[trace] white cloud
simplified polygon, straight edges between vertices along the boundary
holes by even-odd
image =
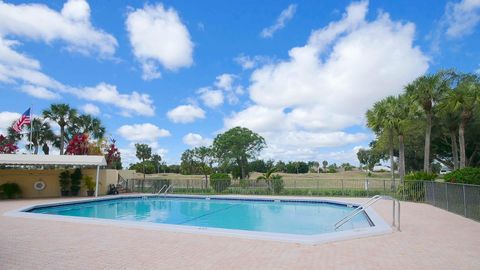
[[[82,0],[70,0],[65,3],[61,12],[51,9],[45,5],[39,4],[25,4],[17,5],[0,2],[0,35],[1,36],[11,35],[51,43],[55,41],[64,41],[68,50],[74,51],[86,54],[95,53],[101,56],[112,56],[115,52],[117,45],[116,39],[111,35],[93,27],[90,21],[90,8],[87,2]]]
[[[472,33],[480,21],[480,0],[463,0],[457,3],[449,2],[446,7],[445,18],[446,16],[446,22],[448,26],[446,32],[447,36],[451,37],[456,38]]]
[[[158,64],[169,70],[176,70],[182,67],[188,67],[192,65],[193,59],[192,55],[194,46],[191,40],[188,30],[181,20],[176,10],[172,8],[165,9],[162,4],[150,5],[146,4],[143,9],[137,9],[129,13],[126,22],[126,26],[135,57],[142,63],[143,79],[149,80],[161,77],[158,71]]]
[[[193,105],[181,105],[167,112],[167,117],[172,121],[175,123],[189,123],[193,122],[197,119],[201,119],[205,118],[205,111],[198,107]]]
[[[243,70],[247,70],[255,68],[260,65],[273,62],[274,61],[270,58],[265,56],[258,55],[252,56],[241,54],[234,58],[233,60],[242,67]]]
[[[216,80],[214,84],[217,87],[223,90],[231,90],[232,88],[233,83],[237,76],[233,74],[224,73],[216,77]]]
[[[325,27],[312,32],[306,45],[289,50],[289,59],[272,64],[265,65],[253,71],[250,79],[251,83],[248,89],[252,105],[224,119],[225,128],[244,126],[252,129],[265,137],[269,146],[266,151],[278,150],[297,155],[296,157],[315,156],[321,147],[336,147],[360,142],[368,138],[368,134],[344,132],[345,128],[364,125],[364,113],[374,102],[386,96],[400,93],[404,85],[425,72],[428,67],[428,60],[418,47],[413,46],[415,27],[412,23],[393,22],[387,13],[381,13],[372,21],[365,20],[368,2],[359,2],[349,5],[341,20],[331,23]]]
[[[19,90],[38,98],[47,99],[59,98],[61,93],[68,93],[87,100],[96,101],[115,106],[122,109],[123,115],[132,113],[149,116],[154,114],[153,102],[148,95],[135,92],[128,94],[120,94],[115,86],[104,83],[101,83],[94,87],[76,88],[65,85],[45,74],[41,70],[41,65],[37,60],[17,51],[21,43],[11,38],[21,38],[48,43],[59,41],[64,43],[68,50],[75,51],[86,54],[94,53],[102,57],[111,57],[115,52],[118,43],[113,36],[93,27],[90,21],[90,8],[87,2],[80,0],[71,0],[66,2],[60,12],[51,9],[44,5],[36,4],[27,4],[17,5],[0,2],[0,57],[0,82],[10,84],[20,84]]]
[[[274,24],[266,28],[264,28],[260,34],[261,37],[266,38],[271,38],[275,32],[285,27],[285,25],[288,21],[292,19],[296,11],[297,5],[293,4],[292,4],[282,11]]]
[[[4,112],[0,112],[0,134],[7,135],[7,131],[8,129],[12,124],[12,123],[20,118],[21,114],[13,112],[3,111]]]
[[[93,104],[89,103],[85,104],[80,108],[87,114],[94,115],[96,115],[95,116],[100,114],[101,112],[99,107]]]
[[[199,134],[193,133],[188,133],[182,139],[185,144],[190,146],[193,147],[207,146],[211,144],[212,143],[212,139],[204,138]]]
[[[207,87],[203,87],[205,88],[200,88],[197,92],[200,96],[200,98],[204,104],[208,107],[213,108],[217,107],[223,104],[224,100],[224,96],[222,91],[220,90],[214,90]]]
[[[140,142],[155,142],[162,137],[166,137],[171,135],[169,131],[165,129],[161,129],[158,127],[150,123],[143,123],[145,124],[124,125],[120,127],[117,131],[123,138],[129,141]]]
[[[43,87],[39,86],[27,85],[22,85],[20,89],[21,91],[26,93],[34,97],[42,99],[51,100],[60,98],[60,95]]]
[[[120,94],[116,86],[104,83],[101,83],[94,87],[86,87],[79,89],[70,89],[71,93],[76,95],[82,99],[94,101],[112,105],[121,109],[124,115],[129,115],[132,113],[139,115],[150,116],[154,115],[155,109],[153,105],[153,102],[148,94],[142,94],[134,91],[130,94]]]

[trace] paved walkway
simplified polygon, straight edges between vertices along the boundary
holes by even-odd
[[[256,270],[279,269],[412,269],[480,269],[480,223],[473,221],[426,204],[402,203],[402,231],[386,235],[317,245],[313,246],[297,244],[170,232],[102,225],[84,224],[3,216],[4,212],[32,204],[62,200],[60,199],[45,199],[43,200],[28,200],[0,201],[0,269],[176,269],[252,269]],[[376,205],[375,209],[387,222],[391,222],[391,202],[384,201]],[[361,202],[365,199],[354,199],[346,198],[340,200]]]

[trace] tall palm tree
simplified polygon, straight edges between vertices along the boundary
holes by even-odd
[[[478,75],[468,74],[458,75],[458,82],[455,88],[451,91],[449,93],[446,99],[445,105],[445,109],[449,111],[458,113],[459,117],[459,122],[458,133],[460,156],[459,168],[464,168],[466,165],[466,154],[465,135],[465,131],[473,117],[475,111],[479,105],[480,93],[480,81]]]
[[[90,115],[81,115],[74,118],[71,125],[67,129],[69,137],[77,134],[88,134],[95,139],[100,139],[104,137],[106,130],[104,126],[102,125],[101,120],[97,118]]]
[[[391,177],[392,181],[391,186],[392,190],[395,186],[394,159],[394,124],[391,118],[385,116],[393,114],[389,110],[393,109],[396,101],[394,97],[390,96],[380,101],[375,103],[372,109],[367,111],[366,115],[367,119],[367,125],[379,136],[384,133],[387,134],[388,138],[389,153],[391,172]]]
[[[458,143],[457,136],[459,129],[459,122],[460,116],[457,112],[446,110],[443,102],[439,105],[441,108],[439,115],[440,124],[443,128],[443,132],[448,133],[451,141],[452,162],[454,170],[457,170],[459,167],[459,158]]]
[[[449,80],[451,72],[442,71],[431,75],[425,75],[420,77],[405,87],[406,93],[409,96],[422,108],[425,114],[426,120],[424,155],[424,171],[428,173],[431,171],[430,166],[430,149],[431,139],[432,119],[435,113],[435,107],[445,94],[448,89]]]
[[[57,123],[60,127],[60,135],[59,142],[60,154],[62,155],[64,154],[65,138],[66,138],[65,133],[65,128],[68,124],[72,123],[74,118],[77,116],[77,111],[69,106],[68,104],[52,104],[49,109],[43,111],[43,116],[45,119],[49,119]]]
[[[392,98],[390,103],[391,107],[386,111],[385,116],[390,121],[394,131],[398,135],[399,147],[399,171],[400,181],[402,184],[404,179],[405,173],[405,142],[404,142],[407,129],[413,117],[417,112],[416,107],[411,105],[409,97],[405,95],[400,95],[397,97]]]
[[[31,141],[31,145],[27,145],[28,150],[33,148],[34,154],[38,154],[39,147],[44,145],[49,142],[55,142],[55,135],[52,130],[48,122],[44,122],[42,118],[33,118],[32,124],[27,126],[27,133],[19,133],[13,130],[11,126],[8,130],[8,137],[13,139],[17,141],[23,138],[30,140],[30,134],[32,134]]]

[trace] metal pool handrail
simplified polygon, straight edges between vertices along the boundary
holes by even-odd
[[[159,191],[156,193],[158,194],[162,193],[163,189],[167,187],[166,183],[165,185],[163,185]]]
[[[164,196],[166,196],[167,192],[172,188],[173,188],[174,185],[172,184],[170,185],[169,185],[163,193]]]
[[[392,226],[395,227],[396,223],[396,219],[398,219],[398,225],[396,226],[398,231],[402,231],[400,229],[400,204],[399,200],[390,196],[386,196],[376,195],[363,204],[359,206],[353,211],[341,219],[336,223],[335,224],[335,230],[336,230],[349,221],[362,212],[363,212],[372,205],[378,201],[382,199],[385,199],[392,200],[393,204],[393,212],[392,210],[393,217]],[[396,203],[398,206],[398,211],[396,211]]]

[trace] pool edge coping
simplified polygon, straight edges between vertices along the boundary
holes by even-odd
[[[306,244],[314,245],[319,244],[340,241],[362,238],[393,233],[393,228],[370,207],[365,210],[367,217],[373,224],[372,227],[311,235],[305,235],[264,232],[241,230],[170,224],[166,224],[118,220],[113,220],[97,218],[65,216],[27,212],[28,211],[38,207],[48,207],[69,204],[73,204],[104,200],[111,200],[127,198],[163,197],[164,195],[146,194],[132,194],[128,195],[123,195],[105,196],[97,198],[84,198],[60,202],[38,203],[5,212],[4,216],[56,221],[101,225],[112,225],[121,227],[163,231],[227,237],[232,237],[256,240],[262,240]],[[232,200],[258,200],[273,201],[282,200],[298,202],[310,202],[322,203],[320,202],[347,205],[358,206],[358,203],[321,198],[288,197],[272,196],[250,196],[228,195],[214,195],[210,196],[202,195],[193,195],[175,194],[173,195],[165,195],[167,197],[204,199],[208,198]]]

